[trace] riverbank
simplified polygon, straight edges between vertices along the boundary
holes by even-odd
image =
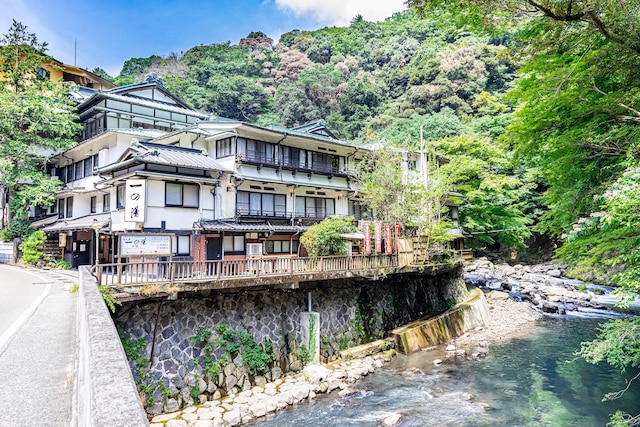
[[[355,392],[355,383],[360,379],[380,369],[394,357],[395,352],[391,351],[352,360],[341,360],[323,365],[309,365],[301,372],[245,391],[168,414],[158,415],[152,419],[151,427],[216,427],[241,425],[294,405],[312,400],[323,394],[335,392],[345,396]],[[504,265],[494,265],[482,258],[465,269],[465,278],[468,284],[479,284],[477,279],[482,279],[482,284],[491,313],[491,322],[468,332],[444,345],[425,349],[436,364],[486,358],[492,344],[505,341],[521,335],[525,335],[535,327],[535,322],[545,316],[541,309],[536,309],[529,298],[518,297],[522,292],[515,294],[518,303],[512,297],[513,288],[522,289],[521,282],[516,283],[513,275],[520,276],[525,283],[535,278],[540,282],[535,287],[532,281],[531,291],[541,295],[558,294],[561,290],[548,291],[545,281],[557,286],[561,281],[551,281],[548,272],[559,277],[562,273],[557,265],[511,267]],[[581,302],[588,305],[593,292],[584,292]],[[394,420],[382,420],[384,425],[395,425]],[[570,292],[562,282],[563,293]],[[581,286],[573,280],[569,286]],[[497,288],[492,291],[487,284]],[[511,286],[511,292],[503,286]],[[577,295],[567,294],[571,298]]]
[[[479,359],[487,356],[491,344],[508,340],[518,336],[526,334],[535,326],[535,322],[544,318],[544,314],[534,309],[528,301],[517,302],[511,299],[507,293],[498,291],[490,291],[485,293],[485,297],[489,306],[491,314],[491,321],[486,325],[467,332],[461,336],[453,339],[446,345],[438,347],[434,356],[434,364],[444,363],[442,359],[450,361],[465,359]]]
[[[395,357],[395,350],[389,350],[384,352],[361,358],[333,362],[323,365],[308,365],[300,373],[289,375],[275,381],[219,399],[206,402],[200,405],[188,407],[180,411],[156,416],[151,420],[151,427],[209,427],[238,426],[269,414],[303,402],[312,400],[320,395],[336,391],[342,397],[356,392],[352,385],[362,378],[380,369]]]

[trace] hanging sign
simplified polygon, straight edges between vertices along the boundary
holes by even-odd
[[[146,213],[146,180],[142,179],[127,179],[125,186],[125,216],[124,221],[129,222],[144,222]]]
[[[374,228],[375,246],[375,250],[376,254],[378,254],[382,253],[382,222],[380,221],[374,221]]]
[[[392,254],[393,250],[392,239],[391,225],[389,224],[385,224],[385,250],[386,254]]]
[[[401,229],[400,228],[400,224],[396,223],[395,226],[396,244],[396,253],[399,253],[399,247],[400,233]]]
[[[368,221],[363,222],[364,245],[364,252],[367,256],[371,254],[371,239],[370,226]]]

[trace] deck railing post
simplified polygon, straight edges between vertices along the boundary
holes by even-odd
[[[118,260],[117,269],[117,284],[120,285],[122,284],[121,277],[122,279],[122,270],[123,266],[120,259]]]

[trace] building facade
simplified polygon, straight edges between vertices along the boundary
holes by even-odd
[[[84,132],[75,147],[52,157],[52,174],[65,184],[47,218],[33,224],[44,229],[60,250],[58,257],[71,262],[73,266],[103,262],[111,263],[132,255],[121,244],[123,238],[131,239],[137,236],[164,236],[169,246],[156,257],[178,257],[195,260],[237,260],[255,256],[272,257],[307,255],[299,243],[300,235],[312,224],[334,215],[362,217],[358,192],[351,172],[370,148],[355,145],[335,137],[322,121],[294,128],[263,127],[197,112],[171,93],[157,79],[149,78],[141,83],[102,91],[80,89],[71,95],[79,101],[78,112]],[[422,158],[409,153],[406,157],[407,168],[415,168]],[[146,260],[156,258],[145,253]]]

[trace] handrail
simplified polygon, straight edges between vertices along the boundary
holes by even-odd
[[[356,272],[366,270],[398,267],[398,254],[380,254],[373,255],[330,256],[326,257],[274,257],[252,258],[240,260],[217,260],[161,260],[157,259],[146,261],[105,264],[94,266],[97,271],[98,284],[113,286],[170,283],[200,281],[217,281],[241,278],[255,278],[269,276],[285,276],[289,275],[346,271]]]

